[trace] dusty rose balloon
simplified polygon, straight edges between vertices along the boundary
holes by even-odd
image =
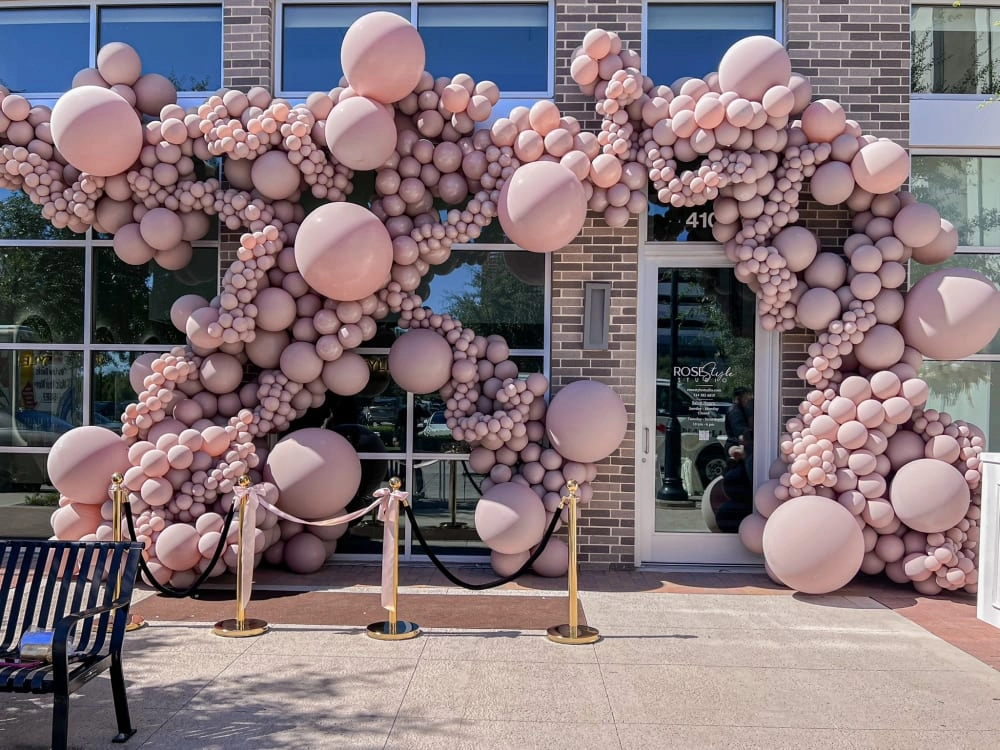
[[[148,73],[140,77],[132,87],[136,98],[136,107],[144,114],[151,116],[158,116],[163,107],[172,104],[176,104],[177,98],[176,88],[168,78],[158,73]]]
[[[545,526],[545,509],[538,496],[528,487],[519,483],[509,482],[496,485],[485,491],[476,506],[475,517],[476,530],[483,542],[493,550],[506,554],[518,554],[526,551],[539,542],[544,534]]]
[[[124,42],[113,42],[103,45],[97,55],[97,69],[103,78],[109,85],[122,84],[132,86],[140,77],[142,68],[140,57],[134,48]]]
[[[378,102],[358,95],[342,101],[335,106],[328,117],[325,128],[327,144],[337,161],[354,170],[368,170],[375,169],[386,163],[392,155],[396,145],[397,133],[392,113]]]
[[[175,212],[165,208],[155,208],[145,213],[140,222],[140,231],[145,242],[156,250],[167,251],[178,245],[182,240],[183,226],[181,220]]]
[[[945,360],[964,358],[979,351],[995,336],[1000,325],[1000,292],[988,278],[973,270],[958,268],[946,268],[933,272],[916,283],[909,291],[899,327],[907,344],[928,357]]]
[[[368,384],[371,374],[371,370],[365,359],[359,355],[352,352],[346,352],[337,359],[324,364],[321,374],[322,381],[330,391],[342,396],[351,396],[360,393]]]
[[[70,541],[77,540],[86,535],[94,533],[103,521],[100,505],[94,504],[87,504],[71,502],[56,509],[50,517],[50,524],[57,539]]]
[[[566,385],[554,396],[548,408],[546,420],[546,431],[551,445],[564,458],[582,463],[589,463],[603,460],[617,450],[626,433],[628,422],[627,410],[619,395],[606,385],[595,381],[581,380]]]
[[[810,189],[814,198],[819,202],[825,205],[832,206],[839,205],[848,199],[855,188],[855,181],[851,167],[841,162],[835,161],[830,161],[817,168],[810,181]]]
[[[208,301],[204,297],[194,294],[184,295],[175,300],[170,309],[170,316],[171,322],[176,329],[181,332],[185,332],[187,319],[195,310],[208,305]]]
[[[917,202],[904,207],[898,212],[893,220],[893,233],[905,245],[912,247],[918,247],[926,245],[935,240],[941,230],[941,216],[934,207],[924,203]]]
[[[294,432],[281,439],[269,453],[264,470],[264,479],[278,486],[279,494],[278,506],[286,512],[305,520],[317,520],[333,516],[347,505],[357,492],[361,482],[361,463],[350,443],[336,432],[318,428],[309,428]]]
[[[304,532],[295,535],[285,541],[283,549],[283,560],[285,564],[292,572],[300,574],[309,574],[320,570],[329,556],[324,542],[312,533]]]
[[[526,551],[516,554],[509,555],[492,550],[490,558],[491,566],[496,573],[500,576],[506,577],[515,573],[526,563],[530,556],[530,552]]]
[[[124,262],[131,265],[144,265],[154,258],[156,254],[156,249],[149,245],[142,236],[139,223],[130,223],[124,225],[116,232],[113,245],[116,255]]]
[[[798,226],[788,226],[780,231],[772,240],[773,245],[785,260],[789,271],[796,272],[802,271],[812,263],[819,249],[819,243],[816,235],[804,227]]]
[[[155,352],[151,352],[140,355],[135,359],[130,367],[129,376],[129,380],[130,384],[137,395],[141,393],[145,388],[143,380],[152,373],[151,364],[162,354]]]
[[[74,167],[97,176],[110,176],[124,172],[136,162],[144,142],[143,127],[133,107],[123,98],[109,89],[86,85],[71,90],[62,95],[53,108],[51,118],[51,132],[56,147]]]
[[[311,288],[331,299],[347,301],[360,300],[380,289],[388,277],[393,261],[392,242],[386,229],[375,215],[363,207],[349,202],[325,204],[312,211],[301,224],[295,238],[294,252],[299,271]]]
[[[239,360],[234,356],[220,352],[207,356],[203,361],[199,371],[201,382],[208,391],[215,394],[231,393],[237,389],[242,379],[243,369]]]
[[[297,341],[292,343],[282,351],[279,360],[281,370],[291,380],[302,383],[309,383],[319,378],[323,370],[324,362],[317,354],[315,347],[312,343],[305,341]]]
[[[123,473],[129,468],[128,447],[122,438],[111,430],[96,426],[83,426],[74,428],[62,434],[54,443],[47,457],[47,469],[50,481],[60,493],[79,503],[92,504],[102,504],[108,500],[108,488],[113,473]]]
[[[796,314],[799,320],[804,327],[819,331],[826,329],[829,324],[840,316],[841,310],[841,302],[834,291],[820,287],[806,290],[799,301]]]
[[[815,258],[812,264],[806,268],[803,275],[806,282],[810,287],[819,287],[831,290],[836,290],[844,284],[847,274],[847,268],[842,257],[832,252],[819,252]]]
[[[770,87],[777,85],[788,85],[791,74],[791,63],[787,52],[781,44],[772,38],[763,36],[751,36],[738,41],[727,50],[718,66],[719,85],[723,91],[732,91],[747,99],[759,102]]]
[[[873,370],[880,370],[885,369],[899,362],[902,356],[905,345],[903,337],[895,327],[882,324],[878,324],[865,333],[864,341],[854,347],[854,354],[860,364]]]
[[[424,45],[418,31],[401,16],[389,12],[377,11],[363,16],[352,24],[345,35],[341,48],[341,67],[352,89],[362,96],[372,98],[384,103],[396,102],[414,90],[421,78],[426,60]]]
[[[858,185],[870,192],[876,194],[890,193],[898,189],[909,177],[909,156],[904,148],[895,142],[887,140],[881,140],[865,145],[851,161],[851,169]]]
[[[177,571],[189,570],[202,560],[202,555],[198,548],[201,536],[195,528],[187,524],[175,523],[164,529],[159,535],[154,544],[154,554],[163,565]]]
[[[556,162],[535,162],[519,167],[504,184],[498,205],[500,221],[505,233],[522,248],[535,252],[552,252],[570,243],[579,233],[586,217],[587,201],[583,186],[570,170]]]
[[[814,143],[831,142],[844,132],[846,124],[846,115],[842,106],[836,101],[829,99],[820,99],[808,105],[802,113],[801,119],[803,131],[809,141]]]
[[[549,541],[545,548],[532,565],[533,572],[544,577],[561,577],[567,574],[569,566],[569,549],[567,543],[561,539],[553,537]]]
[[[298,190],[302,175],[297,167],[289,161],[285,153],[277,149],[266,153],[254,160],[251,169],[251,178],[254,186],[262,195],[273,200],[282,200],[290,197]]]
[[[259,328],[255,331],[254,340],[246,343],[245,348],[247,356],[252,363],[264,369],[272,369],[278,367],[280,360],[281,352],[290,344],[290,338],[284,330],[275,332]]]
[[[439,334],[428,329],[416,329],[407,332],[398,338],[391,347],[388,358],[389,371],[394,381],[405,390],[419,394],[432,393],[443,387],[451,378],[452,356],[451,345]]]
[[[922,246],[913,248],[912,257],[916,262],[928,265],[934,265],[943,262],[951,257],[957,249],[959,240],[957,229],[951,222],[941,218],[939,230],[934,239]]]
[[[738,530],[740,541],[747,550],[755,554],[759,555],[763,554],[763,535],[767,519],[758,513],[752,513],[741,520]]]
[[[897,471],[890,488],[889,497],[897,516],[907,526],[915,530],[929,533],[946,531],[959,523],[964,517],[969,508],[971,496],[969,487],[962,473],[950,464],[932,458],[919,458],[905,464]]]
[[[837,590],[851,581],[860,568],[865,551],[865,545],[861,530],[850,511],[840,504],[824,497],[805,495],[785,502],[772,513],[766,524],[763,535],[763,554],[771,571],[786,585],[803,593],[822,594]]]

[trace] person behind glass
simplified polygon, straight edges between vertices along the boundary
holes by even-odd
[[[405,404],[398,409],[394,425],[394,429],[398,447],[401,451],[405,452],[407,448],[407,438],[409,422],[407,416],[407,409]],[[425,495],[424,477],[422,469],[415,466],[413,470],[413,476],[414,486],[413,499],[422,499]],[[414,423],[420,424],[430,416],[428,411],[418,400],[414,401],[413,417]],[[415,438],[413,449],[417,449],[417,442]]]
[[[733,403],[725,417],[725,424],[727,436],[726,447],[730,460],[723,475],[722,486],[728,499],[716,511],[716,522],[722,532],[737,533],[741,521],[753,511],[752,460],[753,447],[752,410],[752,395],[746,388],[736,388],[733,395]]]

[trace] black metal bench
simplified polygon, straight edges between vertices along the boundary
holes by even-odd
[[[0,692],[53,694],[52,747],[57,750],[67,747],[69,695],[104,670],[109,670],[119,732],[111,741],[124,742],[135,733],[129,714],[121,657],[128,616],[142,545],[134,542],[77,542],[30,540],[0,540]],[[19,645],[23,633],[36,630],[52,631],[51,661],[30,661],[20,658]]]

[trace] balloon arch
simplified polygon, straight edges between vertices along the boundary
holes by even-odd
[[[366,387],[369,366],[354,350],[375,335],[377,321],[394,312],[405,332],[391,347],[388,369],[401,388],[420,393],[439,391],[454,439],[469,442],[471,469],[487,476],[475,522],[499,572],[515,570],[538,542],[568,480],[578,480],[585,502],[599,462],[618,449],[629,422],[622,400],[605,385],[583,380],[564,387],[547,405],[544,375],[521,376],[501,336],[481,337],[454,318],[428,310],[414,293],[423,275],[498,217],[506,234],[528,252],[554,252],[575,240],[590,209],[614,228],[645,212],[647,184],[663,202],[680,208],[714,201],[716,239],[724,244],[739,279],[754,289],[765,329],[804,327],[819,334],[798,374],[813,388],[780,438],[780,456],[739,531],[745,547],[763,554],[770,574],[792,588],[815,593],[839,589],[860,570],[912,583],[920,592],[976,587],[982,431],[926,406],[928,385],[916,375],[923,358],[961,359],[986,345],[1000,325],[1000,292],[973,270],[935,270],[904,293],[907,260],[938,264],[956,252],[957,231],[933,209],[900,189],[909,176],[908,155],[897,143],[865,134],[834,100],[811,101],[811,87],[776,40],[750,36],[727,50],[716,73],[659,86],[640,72],[640,58],[612,32],[592,29],[572,57],[571,73],[602,119],[599,133],[589,132],[547,100],[485,124],[501,94],[495,84],[462,74],[436,80],[424,70],[425,50],[416,28],[392,13],[362,16],[347,32],[341,52],[346,84],[294,106],[260,88],[221,91],[190,111],[177,106],[174,86],[161,74],[144,73],[136,51],[120,42],[106,45],[51,110],[0,89],[1,188],[23,190],[54,226],[114,233],[114,250],[124,262],[183,269],[214,214],[228,230],[245,232],[216,298],[181,297],[170,313],[189,343],[166,354],[139,357],[130,374],[139,398],[122,415],[122,436],[100,427],[79,427],[60,437],[49,455],[49,477],[62,496],[51,525],[60,539],[111,537],[107,478],[121,470],[151,567],[159,579],[182,587],[207,568],[236,479],[246,473],[268,484],[280,507],[309,520],[337,514],[357,493],[361,463],[349,442],[329,430],[300,430],[285,437],[268,453],[263,441],[333,393],[351,396]],[[337,533],[293,528],[262,512],[255,539],[257,558],[315,571],[333,550]],[[805,185],[818,203],[851,209],[854,229],[839,253],[821,249],[816,235],[800,225],[797,207]],[[355,172],[377,170],[370,208],[348,202]],[[197,176],[200,162],[222,157],[227,185]],[[560,575],[567,567],[564,544],[541,572]],[[228,550],[213,575],[235,567],[235,550]],[[298,200],[306,193],[323,203],[307,215]]]

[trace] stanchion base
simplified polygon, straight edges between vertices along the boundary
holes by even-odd
[[[367,635],[372,638],[379,640],[401,640],[410,639],[420,635],[419,625],[415,623],[406,621],[398,620],[394,625],[388,621],[377,622],[368,625],[366,629]]]
[[[250,637],[262,635],[269,630],[269,624],[265,621],[258,619],[252,619],[248,618],[243,621],[242,627],[237,619],[229,619],[217,622],[213,629],[213,633],[219,636],[226,637]]]
[[[600,634],[597,629],[584,625],[579,625],[574,628],[567,624],[552,626],[547,629],[547,636],[549,640],[558,643],[574,645],[587,644],[593,643],[599,640]]]
[[[146,620],[140,615],[132,613],[129,617],[126,627],[126,632],[131,632],[140,629],[148,624]]]

